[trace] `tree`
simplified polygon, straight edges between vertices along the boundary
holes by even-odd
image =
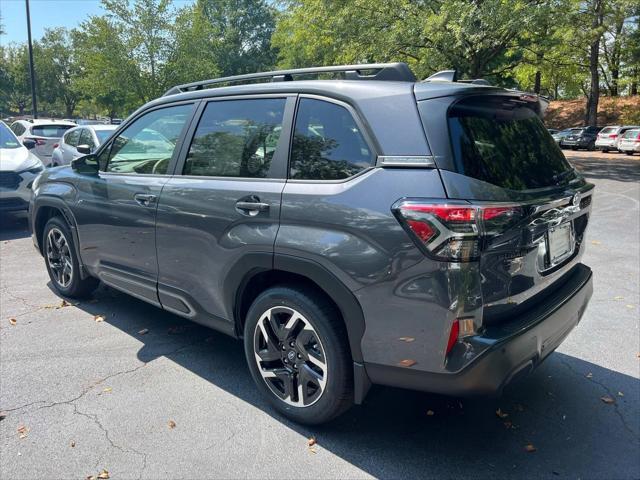
[[[25,110],[31,99],[31,92],[30,87],[27,49],[25,45],[2,47],[2,67],[0,70],[2,81],[0,89],[0,95],[7,110],[16,109],[20,115],[25,115]]]

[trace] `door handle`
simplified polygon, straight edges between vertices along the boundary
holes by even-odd
[[[148,207],[155,203],[156,199],[156,195],[150,194],[143,194],[139,193],[134,195],[134,198],[137,203],[142,206],[147,207]]]
[[[251,216],[256,216],[259,212],[263,212],[269,210],[270,204],[261,202],[257,199],[252,201],[247,201],[239,200],[235,205],[237,209],[242,211],[242,213],[247,213]]]

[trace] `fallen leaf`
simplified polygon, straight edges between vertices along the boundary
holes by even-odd
[[[103,469],[97,476],[98,479],[102,480],[106,480],[110,478],[109,473],[106,469]]]
[[[63,299],[61,302],[61,304],[56,308],[63,308],[68,306],[72,306],[72,304]]]
[[[600,245],[601,243],[602,242],[597,240],[593,240],[590,242],[594,245]]]
[[[410,343],[416,340],[415,339],[414,337],[400,337],[399,340],[408,343]]]
[[[416,364],[417,363],[415,360],[409,359],[405,359],[400,362],[399,361],[399,366],[406,367],[410,367]]]
[[[309,452],[313,454],[317,454],[317,452],[315,448],[313,448],[309,447],[308,450]]]
[[[617,295],[619,296],[615,296],[614,299],[615,300],[623,300],[624,298],[623,296]]]
[[[19,426],[21,427],[18,427],[17,431],[19,434],[19,438],[22,439],[26,438],[30,429],[27,427],[23,425]]]
[[[70,444],[70,445],[73,449],[76,445],[75,441],[72,441]]]
[[[625,304],[626,308],[633,309],[634,307],[634,305],[630,304],[626,304],[626,306]]]
[[[537,451],[537,449],[534,445],[530,444],[527,444],[525,447],[525,451],[531,453]]]
[[[310,447],[315,446],[317,442],[315,437],[310,437],[308,440],[307,445]]]
[[[143,329],[138,332],[139,335],[143,335],[147,334],[149,330],[146,328]]]
[[[11,325],[15,325],[17,324],[17,320],[15,318],[11,318],[10,317],[9,322]]]
[[[591,379],[593,376],[594,375],[590,372],[586,374],[586,378]]]
[[[622,397],[624,396],[623,392],[619,391],[618,392],[618,396]]]
[[[103,393],[110,393],[112,391],[112,387],[107,387],[103,389]]]
[[[169,420],[168,425],[168,426],[170,429],[174,429],[176,426],[176,422],[172,420]]]
[[[606,404],[613,404],[615,403],[615,399],[607,395],[604,396],[600,399]]]
[[[509,414],[505,412],[504,412],[499,408],[498,408],[495,413],[499,418],[503,419],[509,416]]]
[[[435,414],[436,413],[432,410],[427,410],[426,414],[428,415],[426,416],[434,416]]]
[[[86,480],[96,480],[96,477],[92,475],[90,475],[86,477]]]
[[[105,320],[105,316],[103,315],[95,315],[94,318],[95,322],[103,322]]]

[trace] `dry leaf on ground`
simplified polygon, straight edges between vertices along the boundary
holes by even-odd
[[[169,420],[168,425],[168,426],[170,429],[174,429],[176,426],[176,422],[172,420]]]
[[[505,412],[504,412],[499,408],[498,408],[495,413],[499,418],[503,419],[509,416],[509,414]]]
[[[618,295],[614,297],[614,300],[623,300],[624,298],[623,296],[619,295]]]
[[[112,391],[112,387],[107,387],[103,389],[103,393],[110,393]]]
[[[76,445],[75,441],[72,441],[70,444],[70,445],[73,449]]]
[[[107,318],[103,315],[95,315],[94,318],[95,321],[98,322],[102,322]]]
[[[601,243],[602,242],[597,240],[593,240],[590,242],[594,245],[600,245]]]
[[[106,480],[110,478],[109,473],[106,469],[103,469],[97,476],[98,479],[102,480]]]
[[[30,429],[27,427],[23,425],[22,425],[18,427],[17,431],[20,439],[26,438],[28,434]]]
[[[615,403],[615,399],[610,396],[606,395],[601,397],[601,401],[602,401],[606,404],[613,404]]]
[[[139,335],[144,335],[148,333],[150,331],[146,328],[143,329],[138,332]]]
[[[10,317],[9,322],[11,325],[15,325],[17,324],[17,320],[15,318],[11,318]]]
[[[315,437],[310,437],[307,443],[309,447],[315,446],[317,442]]]
[[[525,447],[525,451],[531,453],[537,451],[537,449],[534,445],[530,444],[527,444]]]

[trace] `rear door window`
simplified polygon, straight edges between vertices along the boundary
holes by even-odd
[[[373,162],[373,153],[369,147],[355,120],[347,108],[334,103],[310,98],[302,98],[299,103],[291,151],[290,170],[290,178],[310,180],[338,180],[350,177],[371,166]]]
[[[74,130],[66,134],[64,138],[64,142],[69,145],[75,147],[79,144],[78,143],[80,135],[80,129],[76,130]]]
[[[183,175],[253,178],[269,178],[273,159],[281,134],[286,98],[265,98],[216,101],[208,103],[201,117],[188,153],[183,170]]]
[[[96,147],[91,131],[87,128],[84,129],[82,129],[82,132],[79,140],[78,141],[78,145],[88,145],[91,150],[92,150]]]
[[[35,136],[45,137],[52,138],[60,138],[68,130],[74,126],[62,125],[34,125],[31,129],[31,134]]]
[[[490,183],[503,188],[519,191],[548,187],[558,185],[561,179],[565,182],[573,176],[565,174],[573,170],[535,112],[524,103],[500,96],[482,96],[460,101],[449,110],[448,119],[449,129],[455,164],[458,173]]]

